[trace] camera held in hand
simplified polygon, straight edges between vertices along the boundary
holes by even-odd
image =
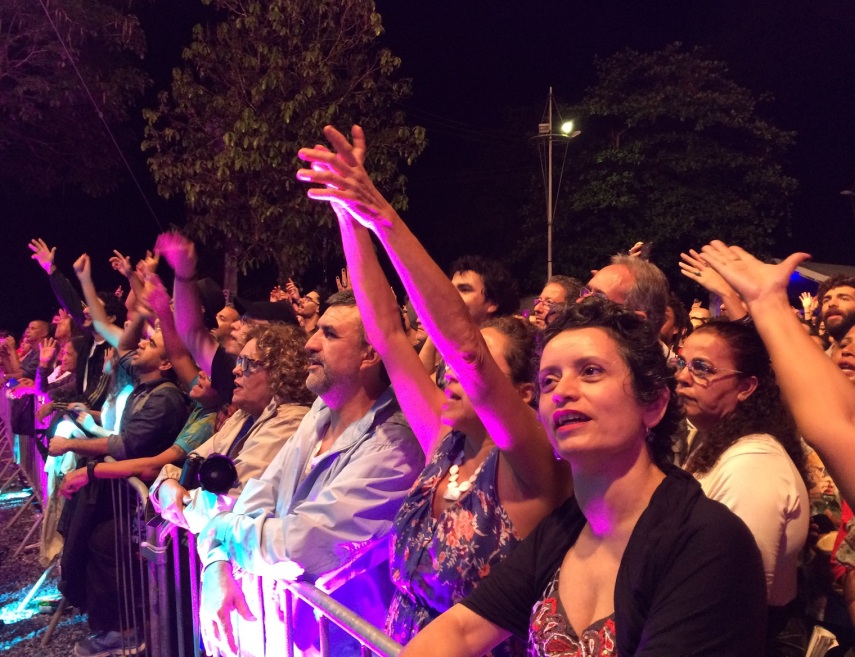
[[[213,453],[206,458],[192,452],[185,460],[179,481],[180,485],[187,490],[192,490],[200,487],[204,490],[216,494],[223,494],[236,485],[238,480],[236,468],[232,460],[227,456],[217,453]]]

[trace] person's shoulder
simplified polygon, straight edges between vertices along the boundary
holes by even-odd
[[[277,420],[288,422],[295,420],[300,420],[309,412],[310,408],[299,404],[283,403],[277,406],[275,416]]]
[[[748,455],[765,455],[788,456],[783,447],[775,437],[769,434],[749,434],[739,439],[724,451],[721,457],[722,459]]]

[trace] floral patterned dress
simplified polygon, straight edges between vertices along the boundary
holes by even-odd
[[[405,500],[394,522],[390,559],[392,580],[396,590],[387,618],[386,633],[403,645],[432,620],[468,595],[482,578],[486,577],[492,568],[510,554],[520,541],[510,519],[498,499],[497,480],[499,449],[495,448],[489,453],[471,489],[443,511],[437,519],[432,517],[432,503],[438,485],[464,447],[465,435],[453,430],[442,439],[430,461]],[[525,645],[513,637],[495,648],[490,654],[494,657],[525,655]]]
[[[578,636],[569,621],[558,594],[559,568],[539,602],[533,607],[529,633],[528,652],[529,657],[612,657],[617,655],[614,614],[594,622]]]

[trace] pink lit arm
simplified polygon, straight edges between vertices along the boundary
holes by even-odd
[[[368,341],[380,354],[396,392],[396,396],[425,454],[430,455],[437,442],[445,432],[440,420],[441,409],[444,397],[422,365],[417,354],[410,344],[402,326],[400,311],[390,290],[389,284],[378,262],[368,230],[353,219],[343,207],[333,203],[338,218],[351,282],[360,310]]]
[[[557,499],[562,478],[556,476],[555,460],[544,430],[533,411],[523,400],[509,379],[498,367],[458,292],[390,205],[376,189],[361,164],[361,155],[365,147],[361,129],[354,125],[354,146],[350,145],[342,134],[328,126],[324,133],[336,152],[332,153],[322,148],[300,150],[300,158],[313,163],[312,170],[301,169],[297,178],[310,182],[325,184],[326,188],[309,190],[309,196],[314,199],[340,202],[360,222],[375,232],[388,254],[403,283],[420,319],[440,352],[454,371],[495,444],[504,452],[516,478],[525,488]]]

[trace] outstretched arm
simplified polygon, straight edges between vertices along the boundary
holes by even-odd
[[[100,299],[97,295],[91,276],[91,264],[88,254],[83,254],[75,261],[73,268],[80,282],[93,324],[94,329],[113,347],[118,347],[122,332],[120,328],[110,322]]]
[[[155,312],[158,317],[166,354],[178,378],[186,387],[198,376],[199,370],[189,351],[179,336],[177,330],[169,296],[159,277],[152,273],[147,276],[146,285],[145,300]]]
[[[197,258],[194,243],[177,233],[163,233],[158,237],[155,252],[166,260],[175,273],[173,294],[175,309],[175,321],[178,334],[201,369],[211,376],[212,362],[218,346],[217,341],[206,328],[203,321],[202,305],[196,283]]]
[[[352,218],[345,208],[333,202],[339,222],[349,273],[349,280],[357,300],[368,341],[380,354],[396,392],[396,396],[425,454],[429,456],[444,432],[440,417],[444,396],[424,369],[416,353],[410,344],[400,320],[400,312],[387,280],[378,262],[368,230]]]
[[[516,389],[495,362],[478,327],[471,318],[460,295],[391,206],[376,189],[361,163],[366,145],[361,128],[353,126],[353,147],[342,134],[328,125],[325,134],[335,153],[323,148],[301,149],[299,156],[312,164],[312,169],[300,169],[298,179],[327,186],[308,190],[311,199],[339,202],[358,220],[377,235],[390,257],[425,328],[458,378],[494,442],[505,454],[516,478],[526,488],[550,494],[556,492],[555,461],[543,428]]]
[[[702,248],[702,256],[741,296],[747,305],[771,358],[778,382],[804,438],[815,448],[847,501],[855,502],[855,470],[851,466],[855,461],[855,387],[824,353],[818,350],[792,311],[786,293],[789,278],[799,264],[810,257],[806,253],[795,253],[777,265],[764,264],[739,247],[730,247],[718,240]]]

